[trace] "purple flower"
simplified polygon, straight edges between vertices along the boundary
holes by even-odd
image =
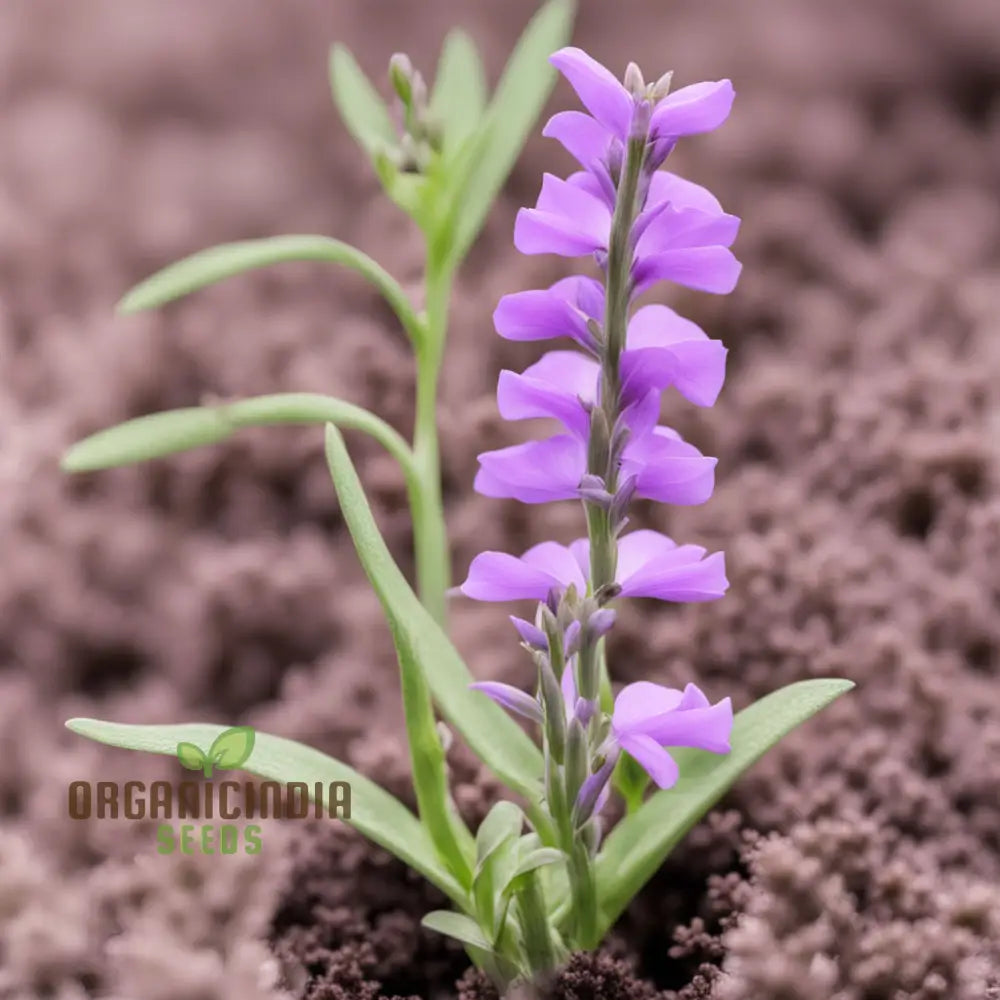
[[[473,486],[480,494],[496,498],[511,498],[530,504],[581,498],[581,482],[587,471],[587,443],[575,434],[566,434],[483,453],[478,456],[480,464]],[[680,505],[697,505],[705,502],[713,494],[716,459],[704,456],[668,427],[654,427],[651,431],[629,439],[624,449],[619,471],[622,480],[634,479],[636,497]]]
[[[671,788],[678,779],[678,766],[665,747],[692,747],[720,754],[729,753],[733,717],[731,701],[728,697],[713,706],[697,686],[689,683],[683,691],[664,687],[645,680],[625,686],[616,698],[612,717],[611,736],[613,743],[630,754],[641,765],[660,788]]]
[[[636,239],[632,276],[637,294],[659,280],[670,280],[705,292],[728,293],[734,288],[742,267],[728,248],[737,236],[739,219],[723,212],[715,199],[704,189],[662,171],[651,178],[646,209],[638,216],[634,231]],[[577,172],[565,180],[546,173],[535,209],[520,209],[515,223],[515,246],[524,254],[550,253],[570,257],[607,252],[611,232],[612,208],[606,189],[590,173]]]
[[[624,143],[632,131],[640,104],[652,103],[648,127],[650,140],[668,142],[684,136],[711,131],[723,123],[729,115],[734,95],[730,80],[701,83],[682,88],[651,103],[645,95],[631,93],[612,73],[580,49],[569,47],[557,52],[549,59],[569,82],[593,118],[578,112],[565,112],[552,117],[543,134],[556,138],[586,167],[592,162],[606,158],[613,143]]]
[[[649,597],[669,601],[699,602],[717,599],[723,595],[728,586],[722,552],[708,555],[703,547],[692,545],[679,546],[669,537],[651,530],[638,530],[619,539],[616,581],[621,587],[621,597]],[[483,552],[472,561],[466,581],[459,587],[462,593],[475,600],[496,601],[527,599],[544,600],[551,591],[564,592],[572,584],[581,593],[586,592],[589,572],[589,542],[582,538],[568,546],[548,541],[532,547],[519,558],[500,552]]]
[[[636,311],[629,324],[625,351],[621,354],[622,404],[626,409],[643,400],[649,393],[673,386],[690,401],[701,406],[713,406],[724,381],[726,350],[721,341],[709,340],[700,328],[663,305],[650,305]],[[602,369],[598,361],[573,351],[550,351],[520,374],[505,370],[500,373],[497,395],[500,414],[507,420],[553,417],[579,436],[588,434],[588,408],[597,402]],[[524,304],[510,302],[503,310],[505,322],[518,317],[530,328],[537,298]]]

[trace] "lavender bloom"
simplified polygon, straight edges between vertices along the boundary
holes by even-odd
[[[581,482],[587,471],[587,442],[576,435],[560,435],[480,454],[480,466],[474,484],[476,490],[486,496],[515,499],[530,504],[580,498]],[[656,427],[646,434],[630,439],[624,449],[619,471],[624,480],[634,476],[636,497],[681,505],[701,504],[710,497],[713,489],[716,459],[706,457],[669,428]]]
[[[671,538],[654,531],[638,530],[619,539],[617,577],[621,596],[646,597],[678,602],[697,602],[713,600],[724,595],[727,585],[723,553],[706,554],[706,549],[695,545],[678,546]],[[501,601],[523,599],[543,600],[553,590],[564,592],[573,585],[579,593],[586,593],[590,558],[588,539],[581,539],[567,546],[547,541],[531,548],[519,558],[500,552],[483,552],[472,561],[467,579],[459,588],[466,596],[483,601]]]
[[[647,94],[631,92],[604,67],[579,48],[567,47],[556,52],[550,60],[569,82],[593,118],[578,112],[563,112],[551,118],[543,134],[556,138],[586,167],[607,157],[613,143],[623,144],[631,134],[640,105],[646,102]],[[735,95],[729,79],[692,85],[661,97],[652,109],[649,121],[649,134],[654,141],[669,142],[677,138],[713,130],[726,121]],[[653,97],[669,77],[647,91]]]
[[[611,742],[633,756],[660,788],[670,788],[678,779],[678,766],[665,747],[692,747],[720,754],[729,753],[733,715],[731,701],[728,697],[713,706],[697,686],[689,683],[683,692],[644,681],[625,686],[616,698],[612,717]]]

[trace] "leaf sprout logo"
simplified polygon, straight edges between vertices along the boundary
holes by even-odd
[[[196,745],[189,742],[180,742],[177,746],[177,756],[183,767],[195,771],[201,771],[207,780],[213,776],[213,769],[226,770],[238,769],[244,765],[252,754],[255,741],[255,732],[251,726],[237,726],[224,731],[214,741],[206,754]]]
[[[257,746],[262,759],[253,770],[267,775],[275,737],[264,736],[260,742],[251,726],[234,726],[212,734],[211,729],[197,743],[199,727],[193,725],[175,735],[188,737],[175,744],[177,761],[186,769],[200,774],[178,783],[160,780],[150,782],[72,781],[68,790],[68,813],[74,820],[143,820],[156,822],[157,853],[211,854],[260,853],[262,829],[257,819],[351,819],[351,787],[349,782],[247,780],[218,779],[215,772],[246,768]],[[157,748],[157,752],[170,753],[169,744]]]

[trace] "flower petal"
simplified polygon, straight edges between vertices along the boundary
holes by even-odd
[[[526,254],[552,253],[564,256],[580,256],[606,246],[610,235],[611,212],[601,198],[599,186],[596,194],[580,179],[563,180],[551,174],[545,174],[535,209],[520,209],[515,224],[514,242],[519,251]]]
[[[724,382],[726,349],[720,340],[709,340],[700,327],[663,305],[648,305],[637,310],[629,324],[626,349],[621,358],[623,393],[627,402],[653,389],[662,390],[672,385],[688,400],[700,406],[713,406]]]
[[[623,475],[636,475],[636,491],[639,496],[665,503],[685,505],[699,504],[710,498],[714,485],[714,470],[717,460],[703,456],[696,448],[683,441],[668,429],[657,427],[652,433],[634,439],[626,446],[622,466]]]
[[[548,290],[530,290],[506,295],[500,299],[493,316],[495,328],[502,338],[517,341],[530,341],[568,337],[582,344],[588,343],[591,339],[586,324],[586,317],[565,297]]]
[[[722,598],[728,587],[723,553],[714,553],[702,559],[705,550],[698,546],[681,546],[672,552],[650,560],[634,574],[622,580],[622,596],[645,597],[676,602],[702,602]]]
[[[653,174],[650,182],[647,205],[655,205],[661,203],[668,203],[676,210],[691,208],[711,214],[721,214],[723,210],[717,198],[706,188],[671,172],[661,170]]]
[[[526,503],[537,503],[576,498],[579,484],[586,467],[585,445],[574,436],[562,435],[483,453],[479,456],[480,466],[473,487],[483,495],[500,498],[514,498]]]
[[[575,47],[566,47],[553,54],[549,60],[563,75],[571,85],[584,105],[597,120],[621,139],[626,139],[635,101],[622,84],[612,73],[582,50]]]
[[[552,588],[560,585],[560,579],[538,565],[526,563],[521,559],[506,553],[487,551],[476,556],[471,563],[467,578],[460,588],[461,592],[472,599],[483,601],[500,601],[526,599],[544,600]]]
[[[525,564],[547,573],[558,581],[562,588],[567,588],[572,584],[580,591],[586,587],[586,581],[569,547],[549,541],[537,544],[525,552],[521,558]]]
[[[730,752],[730,742],[733,719],[731,699],[727,697],[715,705],[684,710],[677,709],[649,719],[640,727],[643,734],[662,746],[695,748],[722,754]]]
[[[591,116],[578,111],[564,111],[556,114],[548,121],[542,132],[543,136],[556,139],[583,167],[589,169],[592,164],[604,160],[613,139],[607,128]]]
[[[724,213],[708,213],[692,208],[676,209],[669,207],[656,215],[645,228],[636,245],[636,256],[641,257],[683,247],[718,246],[730,246],[735,240],[741,222],[738,217]]]
[[[485,694],[503,707],[534,722],[541,724],[543,720],[542,710],[537,700],[523,691],[511,685],[499,682],[486,681],[473,683],[470,687]]]
[[[558,281],[549,287],[549,292],[564,299],[587,316],[596,320],[601,320],[604,314],[605,306],[605,298],[603,285],[595,279],[579,275],[573,275]]]
[[[620,744],[647,772],[658,787],[664,789],[672,787],[680,776],[678,766],[668,752],[648,736],[640,734],[630,734],[619,739]]]
[[[634,731],[641,731],[647,720],[674,710],[682,700],[683,694],[679,689],[669,688],[646,680],[627,685],[620,691],[615,700],[612,723],[614,733],[618,736]]]
[[[497,392],[498,408],[502,417],[507,420],[550,418],[558,420],[567,428],[582,439],[586,438],[590,419],[577,395],[549,382],[528,376],[527,372],[520,374],[505,370],[500,373]],[[573,353],[574,357],[586,359],[581,355]]]
[[[731,81],[726,79],[718,81],[698,83],[684,87],[668,95],[657,104],[653,112],[650,125],[651,132],[658,137],[673,137],[697,134],[714,130],[726,120],[730,112],[735,94]]]
[[[634,294],[639,295],[659,280],[668,280],[698,290],[720,294],[727,294],[735,288],[742,266],[729,249],[719,246],[710,246],[668,250],[661,253],[651,254],[637,261],[633,266]]]
[[[672,539],[662,533],[646,529],[639,529],[621,537],[618,542],[617,581],[621,583],[631,577],[650,561],[676,551],[677,545]]]

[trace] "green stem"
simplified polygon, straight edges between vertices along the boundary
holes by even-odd
[[[645,140],[631,140],[628,145],[612,221],[607,267],[601,402],[607,429],[613,434],[620,414],[620,357],[626,343],[630,293],[632,248],[631,235],[636,216],[638,187],[645,151]],[[617,559],[617,545],[609,526],[607,513],[591,506],[588,512],[591,560],[591,583],[594,590],[614,582]],[[591,468],[589,472],[605,478],[607,492],[614,493],[617,487],[617,471],[612,463],[610,468]]]
[[[518,912],[522,929],[523,947],[525,959],[533,979],[552,970],[558,962],[557,951],[552,935],[552,929],[548,918],[545,898],[540,881],[536,872],[531,872],[524,876],[523,885],[517,896]]]
[[[443,349],[447,333],[448,309],[451,286],[451,273],[429,267],[426,285],[425,335],[416,350],[417,379],[413,451],[416,485],[410,496],[413,516],[415,556],[418,591],[424,604],[439,623],[444,625],[446,618],[446,594],[450,584],[450,558],[441,492],[441,474],[437,419],[437,391]]]

